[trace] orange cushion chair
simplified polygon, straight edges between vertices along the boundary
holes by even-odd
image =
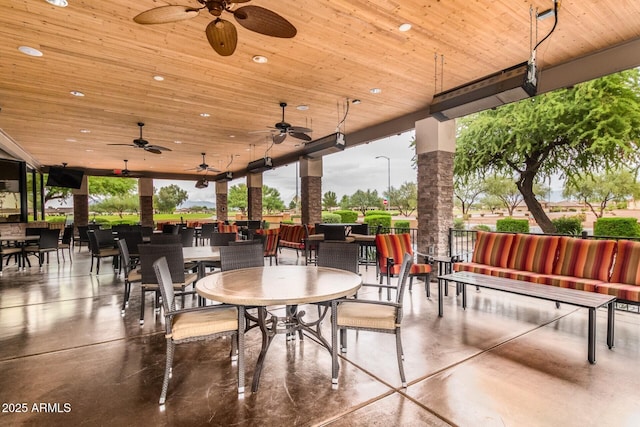
[[[413,257],[413,250],[411,244],[410,234],[405,233],[401,234],[376,234],[376,245],[380,282],[382,284],[383,275],[387,277],[387,286],[390,286],[390,277],[397,277],[400,271],[404,254],[407,253]],[[430,264],[419,263],[412,264],[409,272],[410,284],[409,288],[411,291],[413,277],[423,277],[425,281],[425,290],[428,298],[430,295],[430,291],[429,282],[432,269]],[[390,299],[390,291],[388,295]]]

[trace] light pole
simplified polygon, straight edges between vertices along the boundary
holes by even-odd
[[[388,184],[387,203],[387,207],[386,205],[387,210],[390,210],[390,187],[391,189],[390,182],[390,158],[387,156],[382,155],[374,157],[377,159],[382,158],[383,158],[387,160],[388,166]]]

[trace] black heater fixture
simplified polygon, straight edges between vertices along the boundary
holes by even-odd
[[[263,158],[250,162],[247,166],[247,171],[252,173],[256,173],[263,172],[269,170],[273,168],[273,162],[271,157],[263,157]]]
[[[227,171],[214,176],[211,180],[218,182],[227,182],[232,180],[233,178],[233,173],[229,171]]]

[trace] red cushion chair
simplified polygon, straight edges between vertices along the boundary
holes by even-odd
[[[387,286],[390,286],[390,277],[397,277],[400,271],[404,254],[407,253],[413,257],[413,250],[411,244],[410,234],[405,233],[401,234],[376,234],[376,245],[378,265],[380,277],[379,283],[382,285],[383,275],[387,277]],[[413,277],[423,277],[425,281],[425,290],[428,298],[430,294],[429,282],[432,269],[430,264],[422,263],[412,263],[409,273],[410,283],[409,289],[411,290]]]

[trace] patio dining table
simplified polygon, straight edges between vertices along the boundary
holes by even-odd
[[[257,307],[258,313],[256,321],[262,335],[262,346],[257,361],[251,390],[256,393],[267,351],[274,337],[278,334],[286,333],[290,335],[300,331],[311,336],[331,353],[332,361],[332,383],[337,384],[339,366],[337,358],[337,326],[335,317],[336,299],[355,295],[362,282],[361,276],[350,272],[326,267],[281,265],[275,266],[250,268],[227,271],[204,277],[197,282],[196,289],[199,296],[212,300],[235,305],[244,313],[246,307]],[[287,310],[285,316],[280,317],[267,312],[267,307],[277,305],[296,306],[300,304],[317,303],[332,302],[322,305],[318,319],[308,322],[304,320],[305,311]],[[330,306],[331,310],[331,344],[322,336],[320,328]],[[244,335],[240,334],[239,352],[244,350]],[[243,392],[244,386],[242,383],[239,387],[239,393]]]
[[[0,245],[5,246],[5,244],[12,244],[21,249],[20,257],[19,255],[18,260],[18,267],[24,269],[28,260],[24,251],[25,246],[29,243],[34,243],[39,241],[40,237],[39,235],[8,235],[0,237]],[[0,274],[2,271],[2,259],[0,259]]]

